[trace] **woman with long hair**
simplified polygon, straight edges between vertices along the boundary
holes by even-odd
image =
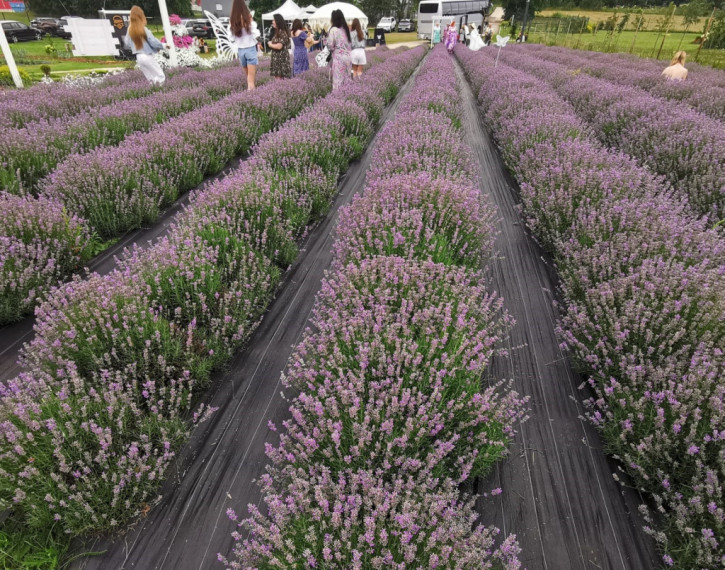
[[[351,54],[352,48],[350,31],[344,16],[341,10],[337,9],[332,12],[331,17],[331,27],[328,34],[327,41],[327,47],[332,55],[332,69],[333,91],[351,79],[351,71],[352,67],[351,58]]]
[[[308,35],[304,29],[300,19],[294,19],[292,26],[292,41],[294,45],[293,60],[293,75],[296,76],[309,69],[309,62],[306,42]]]
[[[256,86],[256,73],[258,62],[257,50],[259,33],[251,13],[244,0],[233,0],[230,16],[230,28],[233,39],[233,44],[236,48],[239,61],[246,73],[248,90],[253,90]]]
[[[291,45],[290,36],[287,25],[281,14],[275,14],[272,26],[275,30],[272,40],[268,45],[272,51],[271,58],[270,71],[271,75],[280,79],[292,77],[292,71],[290,63],[289,50]]]
[[[130,11],[128,32],[124,39],[124,45],[136,55],[136,60],[139,68],[150,83],[159,84],[165,82],[165,75],[159,64],[154,58],[154,54],[162,50],[163,46],[160,41],[155,38],[150,30],[146,27],[147,21],[143,10],[138,6],[133,6]]]
[[[351,29],[351,43],[352,47],[351,58],[353,78],[361,77],[363,72],[363,68],[366,64],[366,53],[365,55],[366,38],[359,20],[360,19],[356,18],[353,21]]]
[[[684,66],[686,59],[686,51],[678,51],[674,56],[669,65],[661,74],[670,80],[681,81],[687,79],[688,71]]]

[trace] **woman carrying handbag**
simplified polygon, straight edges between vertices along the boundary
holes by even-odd
[[[351,61],[351,54],[352,48],[350,31],[342,11],[338,9],[333,11],[331,15],[331,26],[327,39],[327,47],[332,57],[332,68],[333,90],[338,88],[351,79],[352,64]]]

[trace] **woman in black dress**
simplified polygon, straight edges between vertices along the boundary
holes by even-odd
[[[275,30],[274,36],[268,46],[272,50],[270,72],[273,77],[281,78],[290,78],[292,75],[289,50],[291,45],[290,35],[284,18],[279,14],[275,14],[272,25]]]

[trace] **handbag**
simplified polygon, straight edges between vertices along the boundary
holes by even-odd
[[[320,67],[326,67],[330,60],[332,54],[330,52],[326,46],[320,52],[320,53],[315,56],[315,60],[319,68]]]

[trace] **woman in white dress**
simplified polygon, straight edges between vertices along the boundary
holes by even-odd
[[[366,52],[365,54],[366,40],[365,35],[361,26],[359,19],[355,18],[350,29],[351,35],[351,42],[352,46],[351,59],[353,74],[353,78],[357,78],[361,77],[363,73],[363,69],[366,64]]]
[[[469,43],[469,49],[473,51],[477,51],[484,47],[485,45],[480,35],[476,26],[471,24],[469,35],[470,40]]]

